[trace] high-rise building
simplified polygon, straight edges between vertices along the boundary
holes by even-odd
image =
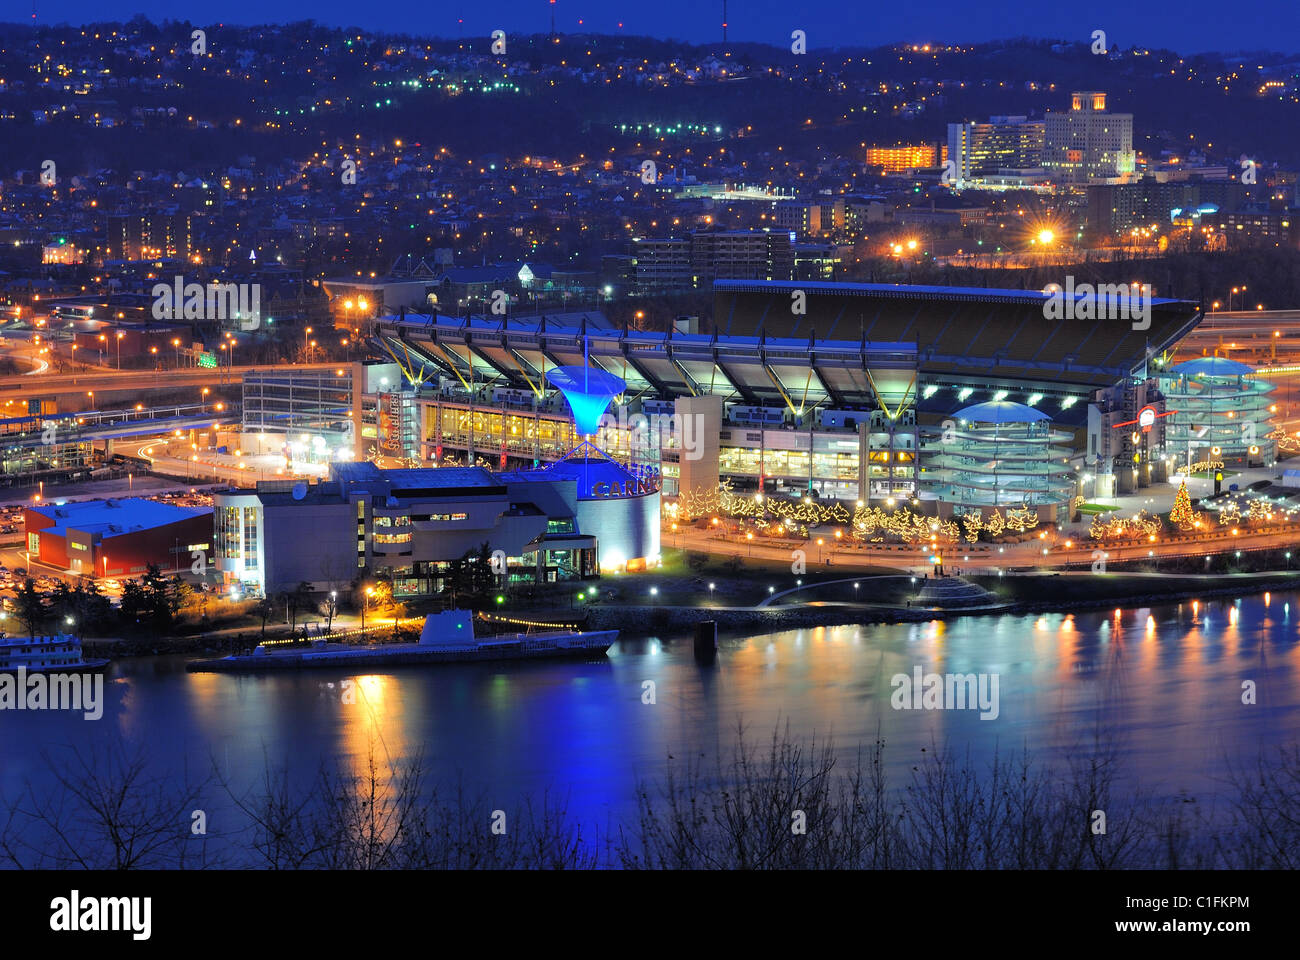
[[[1036,168],[1041,165],[1044,141],[1044,121],[1030,121],[1026,116],[993,116],[987,122],[949,123],[948,128],[948,159],[955,163],[957,179],[968,180],[1003,170]]]
[[[793,261],[790,235],[784,232],[751,231],[735,230],[692,234],[692,262],[694,271],[699,277],[774,280],[788,280],[792,279]]]
[[[135,260],[159,258],[175,258],[188,259],[191,247],[191,228],[189,216],[184,214],[145,214],[141,215],[109,215],[105,224],[105,260]]]
[[[687,238],[639,239],[632,242],[633,267],[637,292],[642,294],[665,290],[692,289],[718,278],[764,280],[790,280],[793,276],[793,255],[790,233],[781,232],[735,230],[691,233]]]
[[[1042,166],[1059,180],[1068,183],[1082,183],[1121,179],[1132,175],[1135,169],[1135,154],[1133,148],[1133,115],[1107,112],[1105,93],[1093,91],[1072,92],[1070,110],[1065,112],[1048,112],[1045,117]]]
[[[643,294],[664,290],[689,289],[695,285],[691,270],[691,243],[689,238],[640,238],[632,241],[631,271],[636,291]]]
[[[773,210],[773,217],[778,228],[794,232],[801,237],[818,237],[823,231],[822,214],[822,206],[817,202],[802,200],[786,200],[775,203]]]

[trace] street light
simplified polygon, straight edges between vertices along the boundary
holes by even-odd
[[[361,629],[364,636],[365,631],[365,617],[369,599],[374,593],[374,587],[367,587],[363,597],[362,610],[362,622]]]

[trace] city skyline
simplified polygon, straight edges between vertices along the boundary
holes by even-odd
[[[1022,942],[1152,933],[1249,934],[1269,911],[1260,871],[1300,867],[1300,57],[1177,52],[1296,40],[1297,29],[1193,0],[1176,15],[1150,6],[985,10],[730,2],[727,41],[708,6],[513,2],[372,9],[243,2],[221,5],[36,0],[37,23],[0,23],[0,870],[14,929],[192,941],[201,910],[218,911],[218,938],[269,922],[308,948],[343,925],[376,943],[470,901],[534,933],[589,903],[539,886],[533,870],[595,875],[609,904],[631,870],[675,871],[679,900],[698,871],[725,871],[747,902],[754,871],[803,872],[863,871],[890,918],[923,922],[935,899],[907,886],[913,876],[980,889],[950,900]],[[436,871],[509,870],[522,895],[480,895]],[[552,903],[548,923],[520,920],[520,903]],[[1064,875],[1085,871],[1088,891],[1068,894]],[[712,893],[686,908],[728,915]]]

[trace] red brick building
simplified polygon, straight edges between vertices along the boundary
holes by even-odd
[[[61,570],[102,577],[136,576],[144,572],[151,562],[164,570],[189,570],[197,550],[210,560],[213,528],[212,508],[184,508],[145,499],[125,498],[27,507],[24,512],[26,543],[31,568],[41,564]]]

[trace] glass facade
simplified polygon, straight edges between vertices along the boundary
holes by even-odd
[[[1052,430],[1050,422],[1041,420],[1035,422],[969,423],[963,421],[946,430],[927,435],[922,454],[921,488],[935,498],[963,507],[1030,507],[1059,505],[1072,498],[1075,488],[1075,475],[1068,463],[1070,434]]]
[[[244,507],[234,506],[214,508],[214,537],[215,555],[222,568],[238,576],[241,572],[253,575],[250,579],[256,579],[260,569],[259,518],[260,508],[253,506]]]
[[[1160,389],[1166,399],[1168,414],[1164,419],[1165,450],[1179,464],[1219,461],[1271,465],[1276,459],[1275,441],[1269,438],[1276,409],[1270,396],[1275,388],[1273,384],[1240,372],[1221,375],[1198,371],[1194,361],[1174,369],[1177,376],[1160,378]]]

